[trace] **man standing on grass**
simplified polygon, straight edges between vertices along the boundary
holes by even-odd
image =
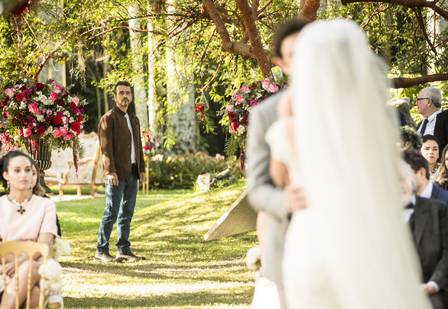
[[[138,180],[144,182],[144,162],[141,141],[139,119],[127,111],[132,101],[132,90],[130,84],[125,81],[120,81],[115,86],[114,92],[115,107],[109,111],[100,119],[98,131],[100,145],[105,176],[105,182],[106,204],[99,229],[97,247],[95,258],[103,262],[110,262],[114,260],[109,251],[109,241],[114,223],[117,222],[117,252],[115,260],[119,262],[126,260],[136,261],[145,257],[135,255],[131,249],[129,240],[130,226],[135,206],[138,187]]]

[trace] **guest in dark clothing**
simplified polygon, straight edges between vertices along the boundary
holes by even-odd
[[[435,176],[435,182],[441,187],[446,190],[448,190],[448,144],[443,150],[440,160],[441,162]]]
[[[415,184],[409,167],[403,164],[401,179],[401,184],[403,195],[410,196],[411,201],[407,206],[405,210],[405,218],[410,228],[414,241],[419,259],[423,277],[423,281],[422,288],[428,296],[434,309],[442,309],[447,308],[448,302],[448,297],[447,293],[448,285],[448,206],[444,203],[435,199],[422,198],[412,194],[415,190]]]

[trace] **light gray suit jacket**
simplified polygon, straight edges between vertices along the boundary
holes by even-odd
[[[248,198],[251,205],[256,211],[263,211],[270,215],[264,231],[264,242],[265,254],[262,258],[262,275],[275,282],[280,290],[282,290],[282,265],[285,233],[288,226],[287,197],[285,191],[274,186],[269,173],[270,153],[270,149],[265,139],[266,132],[273,122],[277,121],[277,108],[280,98],[284,92],[283,91],[270,97],[258,106],[251,110],[250,114],[247,141],[247,168],[248,190]]]

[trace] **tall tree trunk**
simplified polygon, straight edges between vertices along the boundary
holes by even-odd
[[[142,34],[132,29],[140,29],[140,20],[132,17],[138,16],[139,10],[138,5],[128,5],[129,24],[130,30],[130,41],[132,57],[132,64],[134,73],[133,77],[134,95],[134,101],[136,110],[136,114],[140,121],[142,128],[148,128],[148,120],[147,105],[145,85],[144,74],[144,66],[142,52]]]
[[[160,55],[156,49],[157,45],[157,38],[153,33],[155,21],[148,17],[147,22],[147,26],[148,36],[147,40],[148,56],[148,74],[147,81],[148,93],[147,91],[148,99],[148,118],[149,128],[152,135],[155,136],[158,134],[157,129],[157,122],[156,115],[158,107],[157,100],[156,91],[155,68],[156,59],[160,59]],[[154,4],[149,1],[148,4],[148,14],[155,12]]]
[[[166,46],[167,91],[168,109],[168,134],[174,144],[173,151],[180,153],[196,152],[199,148],[199,130],[194,109],[194,95],[193,74],[189,70],[189,59],[180,49],[176,49],[176,38],[168,38]],[[167,23],[168,29],[172,29],[174,25],[169,16],[175,13],[175,0],[168,0],[166,4],[168,16]]]

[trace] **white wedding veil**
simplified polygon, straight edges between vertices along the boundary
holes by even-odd
[[[431,308],[420,287],[419,269],[411,237],[403,218],[403,206],[400,200],[398,166],[399,154],[397,149],[398,129],[393,115],[386,105],[388,98],[388,85],[383,62],[371,51],[365,34],[354,22],[342,19],[313,22],[301,32],[295,46],[292,83],[295,141],[299,168],[293,173],[303,186],[309,210],[317,213],[316,233],[320,234],[322,242],[315,245],[322,247],[327,263],[325,267],[336,293],[341,308],[378,309],[422,309]]]

